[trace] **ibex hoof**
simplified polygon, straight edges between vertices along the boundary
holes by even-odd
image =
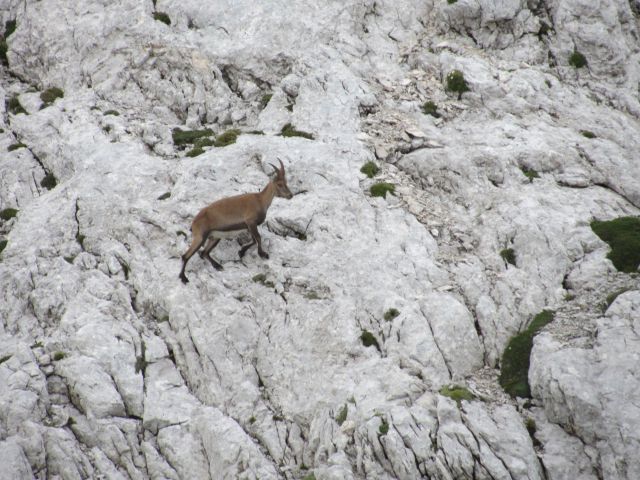
[[[241,250],[238,251],[239,258],[241,258],[242,259],[246,252],[246,251],[241,249]]]
[[[189,281],[185,275],[181,275],[180,278],[183,284],[185,284],[189,283]]]
[[[264,251],[260,251],[259,254],[261,258],[265,259],[269,259],[269,255],[265,252]]]

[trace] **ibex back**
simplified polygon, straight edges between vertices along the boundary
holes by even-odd
[[[284,165],[279,159],[280,168],[270,164],[275,169],[276,175],[261,192],[243,194],[221,199],[202,209],[193,220],[191,228],[193,238],[190,247],[182,256],[182,268],[179,276],[183,283],[188,282],[185,272],[186,264],[196,251],[205,245],[204,249],[199,253],[202,258],[207,258],[216,270],[222,270],[223,266],[210,256],[210,252],[219,243],[220,239],[233,237],[242,231],[248,230],[252,238],[251,242],[241,247],[238,253],[241,258],[251,246],[257,244],[259,255],[263,258],[269,258],[267,253],[262,249],[261,238],[257,227],[265,220],[267,211],[270,206],[274,196],[291,199],[293,195],[287,186]]]

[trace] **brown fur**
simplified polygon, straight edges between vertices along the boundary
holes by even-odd
[[[251,245],[258,244],[258,254],[263,258],[268,258],[268,254],[262,249],[260,235],[257,228],[265,220],[267,211],[272,201],[275,196],[289,199],[293,197],[287,186],[284,167],[280,160],[280,169],[272,165],[276,172],[276,177],[270,181],[260,193],[248,193],[225,198],[219,200],[202,209],[193,220],[191,229],[193,237],[190,247],[182,256],[182,268],[179,276],[183,283],[189,282],[185,273],[186,264],[193,255],[197,251],[209,240],[204,249],[200,254],[202,258],[207,258],[215,269],[222,270],[222,266],[209,255],[210,251],[217,245],[221,238],[225,238],[225,233],[243,230],[248,230],[252,237],[252,242],[243,246],[238,252],[241,259]]]

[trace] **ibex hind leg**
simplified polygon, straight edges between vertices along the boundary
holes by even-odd
[[[220,238],[210,238],[207,244],[203,250],[199,253],[201,257],[208,259],[211,264],[215,269],[219,271],[223,270],[223,266],[215,260],[210,256],[210,251],[217,246],[220,241]]]

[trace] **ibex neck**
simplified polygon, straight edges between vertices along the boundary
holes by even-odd
[[[261,201],[265,211],[268,209],[275,195],[276,191],[276,186],[271,180],[259,194]]]

